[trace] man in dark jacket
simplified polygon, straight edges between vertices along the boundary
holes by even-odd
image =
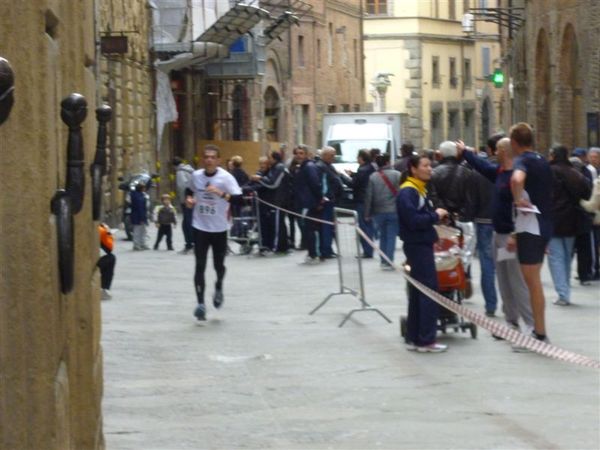
[[[289,249],[288,244],[287,229],[284,222],[285,214],[279,209],[287,206],[289,193],[288,189],[290,176],[289,172],[283,163],[281,154],[274,150],[270,155],[270,168],[267,174],[262,176],[258,175],[253,176],[252,179],[260,184],[265,190],[269,191],[270,202],[279,208],[267,205],[268,213],[268,218],[273,233],[272,240],[269,244],[269,249],[279,253],[286,253]]]
[[[520,330],[527,333],[533,329],[534,323],[529,296],[529,292],[514,252],[514,248],[508,248],[508,238],[514,231],[514,224],[512,215],[513,207],[513,199],[510,186],[513,166],[513,156],[509,138],[503,138],[496,142],[497,158],[497,163],[481,157],[466,147],[462,142],[458,141],[457,149],[471,167],[494,184],[494,190],[490,203],[492,222],[494,233],[492,245],[499,290],[502,298],[502,309],[508,326],[515,329],[519,329],[519,321],[522,320],[524,327]],[[520,347],[515,347],[515,351],[519,351]]]
[[[302,213],[304,217],[304,230],[308,255],[306,262],[308,264],[314,264],[319,263],[318,253],[316,246],[316,234],[319,228],[319,224],[310,218],[320,218],[320,214],[325,200],[323,194],[323,189],[321,181],[320,172],[314,161],[309,159],[307,148],[299,147],[296,152],[296,158],[300,165],[300,169],[297,171],[294,184],[294,194],[297,207]]]
[[[493,183],[478,172],[472,172],[473,188],[473,204],[471,209],[473,212],[476,230],[477,251],[481,269],[481,288],[484,298],[486,315],[490,317],[494,317],[497,306],[497,298],[495,284],[495,267],[493,253],[493,237],[492,212],[491,208],[494,191],[494,187]],[[496,144],[504,135],[497,134],[488,139],[488,155],[492,155],[491,158],[496,154]]]
[[[320,171],[321,175],[321,182],[323,190],[323,195],[325,199],[321,213],[321,219],[332,222],[334,218],[334,209],[336,202],[340,200],[343,193],[343,185],[340,177],[336,170],[332,164],[335,158],[336,150],[331,147],[325,147],[321,150],[320,159],[316,164]],[[334,258],[335,256],[332,248],[332,244],[334,235],[334,225],[321,224],[320,229],[320,256],[321,260]]]
[[[472,206],[474,204],[472,196],[472,171],[458,163],[456,144],[450,141],[446,141],[441,144],[439,150],[442,158],[439,165],[434,169],[431,180],[428,186],[430,192],[430,196],[435,208],[442,208],[446,210],[451,214],[457,214],[460,221],[465,222],[469,222],[473,220]]]
[[[401,173],[406,171],[408,167],[408,162],[409,158],[413,155],[414,151],[414,145],[410,142],[406,142],[402,144],[400,151],[401,157],[395,162],[394,169]]]
[[[359,226],[371,240],[373,237],[374,232],[372,221],[365,221],[364,209],[365,197],[370,175],[375,171],[372,164],[368,150],[363,149],[358,152],[357,159],[359,167],[356,173],[352,173],[348,170],[346,175],[342,174],[342,181],[348,186],[352,188],[353,196],[354,206],[358,214],[359,222]],[[361,236],[361,245],[363,249],[362,258],[373,258],[373,249]]]
[[[553,233],[548,246],[548,256],[549,266],[553,281],[558,297],[554,304],[561,306],[566,306],[570,304],[570,284],[571,264],[575,238],[579,232],[586,214],[579,205],[580,200],[587,200],[591,194],[591,188],[583,175],[575,169],[568,159],[568,149],[564,146],[559,145],[552,148],[550,156],[550,166],[554,175],[552,205],[553,218],[554,224]]]

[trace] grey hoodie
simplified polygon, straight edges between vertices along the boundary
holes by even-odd
[[[395,197],[377,170],[370,175],[365,198],[365,217],[372,217],[376,214],[383,213],[396,213],[396,204]],[[385,167],[382,171],[398,192],[400,183],[401,173],[389,167]]]
[[[182,164],[177,165],[176,172],[176,187],[177,201],[181,206],[185,201],[185,191],[189,186],[192,179],[192,174],[195,170],[188,164]]]

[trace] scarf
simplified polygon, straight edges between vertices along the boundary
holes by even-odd
[[[400,187],[402,189],[406,187],[411,187],[416,189],[422,197],[426,197],[427,193],[426,186],[426,182],[423,181],[411,176],[409,176],[406,180]]]

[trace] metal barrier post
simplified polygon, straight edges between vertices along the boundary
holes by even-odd
[[[348,312],[338,327],[343,326],[354,313],[364,311],[372,311],[377,313],[388,322],[393,323],[390,319],[378,309],[367,303],[365,298],[364,279],[362,269],[362,261],[360,257],[360,239],[357,231],[358,225],[358,215],[356,211],[340,208],[334,208],[334,216],[337,248],[338,252],[337,256],[340,286],[339,291],[330,294],[316,307],[308,314],[312,315],[327,303],[332,297],[340,295],[351,295],[358,298],[360,302],[360,308],[355,308]],[[352,226],[352,234],[344,233],[344,225],[347,227]]]

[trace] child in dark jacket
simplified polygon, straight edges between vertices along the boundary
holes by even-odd
[[[166,236],[167,246],[168,250],[173,250],[172,241],[172,227],[177,225],[175,208],[171,205],[171,197],[168,193],[161,196],[161,205],[157,205],[154,211],[154,221],[158,229],[158,233],[156,241],[154,245],[154,250],[158,250],[159,245],[163,237]]]

